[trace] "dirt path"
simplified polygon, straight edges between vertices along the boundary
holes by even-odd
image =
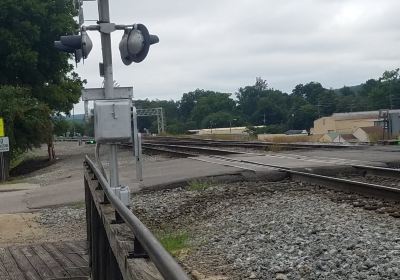
[[[17,214],[0,214],[0,247],[7,246],[12,244],[21,243],[30,243],[34,242],[39,239],[43,238],[45,232],[40,225],[36,220],[39,214],[35,213],[21,213]]]

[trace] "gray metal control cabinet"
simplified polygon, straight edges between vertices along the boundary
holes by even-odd
[[[132,101],[129,99],[114,99],[112,100],[98,100],[94,102],[94,119],[95,139],[97,143],[116,143],[131,142],[131,111]]]

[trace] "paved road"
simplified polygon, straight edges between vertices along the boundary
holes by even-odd
[[[58,163],[27,177],[24,181],[43,185],[30,189],[26,185],[22,191],[20,186],[14,191],[0,192],[0,213],[30,212],[39,208],[72,203],[82,201],[84,197],[82,165],[83,155],[94,147],[76,147],[76,143],[64,143],[61,145],[71,145],[70,149],[75,152],[73,156],[66,156]],[[239,174],[247,169],[253,169],[258,172],[269,172],[271,168],[258,167],[234,163],[222,165],[217,160],[204,157],[197,159],[159,159],[146,161],[144,165],[144,181],[139,185],[135,180],[135,170],[132,158],[129,151],[122,151],[120,155],[121,163],[120,175],[122,184],[128,185],[134,191],[164,184],[171,184],[197,178],[230,174]],[[382,165],[386,162],[400,161],[400,147],[368,147],[364,149],[322,150],[309,150],[289,151],[261,156],[257,155],[236,155],[231,157],[276,165],[295,168],[306,168],[338,166],[354,164]]]
[[[212,165],[202,162],[189,159],[174,159],[165,161],[146,163],[143,171],[144,180],[140,185],[136,182],[134,166],[122,166],[120,173],[120,179],[121,183],[130,186],[133,191],[152,186],[164,184],[170,184],[185,181],[199,177],[210,176],[214,176],[226,174],[236,174],[243,170],[234,168],[216,165]],[[6,192],[0,193],[0,213],[29,212],[38,208],[67,204],[81,201],[84,199],[83,182],[83,172],[73,172],[73,176],[66,176],[70,178],[57,180],[48,185],[29,190]],[[9,190],[13,185],[8,185]]]

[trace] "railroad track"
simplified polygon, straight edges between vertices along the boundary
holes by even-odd
[[[297,180],[309,182],[322,185],[342,191],[360,193],[364,195],[381,197],[392,200],[400,201],[400,187],[392,187],[371,183],[336,177],[322,175],[313,173],[295,170],[287,167],[259,162],[252,160],[248,160],[223,156],[231,154],[249,154],[249,153],[206,147],[201,147],[172,144],[147,143],[142,146],[146,149],[180,155],[199,161],[238,168],[244,170],[255,172],[260,171],[260,168],[268,168],[288,173],[293,180]],[[372,175],[396,179],[400,179],[400,170],[391,168],[370,166],[366,165],[350,164],[346,164],[350,167],[362,172],[363,175]],[[205,154],[207,156],[198,156]]]
[[[320,148],[329,148],[338,149],[336,148],[360,147],[361,148],[365,146],[344,145],[316,143],[279,143],[272,142],[250,141],[224,140],[205,139],[185,137],[184,138],[172,137],[162,137],[159,136],[155,137],[144,137],[144,143],[172,144],[183,145],[210,146],[238,147],[242,148],[265,149],[278,146],[283,148],[290,149],[297,149]]]
[[[202,158],[191,158],[193,159],[221,165],[236,167],[252,171],[256,171],[255,167],[261,166],[288,173],[293,180],[304,181],[326,186],[340,191],[360,193],[361,194],[370,196],[379,197],[391,200],[400,201],[400,187],[392,187],[370,183],[323,175],[307,172],[295,170],[286,167],[258,162],[250,160],[237,159],[219,156],[209,156],[210,160]],[[379,171],[379,176],[392,177],[390,178],[400,179],[399,170],[369,166],[356,166],[356,168],[364,170],[366,172],[373,170],[374,172]],[[212,159],[217,159],[216,161]]]
[[[245,152],[228,150],[224,149],[207,147],[199,147],[187,145],[168,144],[154,143],[145,143],[142,145],[143,149],[163,151],[166,152],[174,153],[184,155],[188,155],[192,156],[196,154],[215,154],[219,155],[236,154],[246,154]],[[192,152],[193,153],[188,153],[188,151]]]

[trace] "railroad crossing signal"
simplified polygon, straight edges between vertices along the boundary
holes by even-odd
[[[145,25],[141,24],[136,24],[131,28],[126,28],[123,36],[119,45],[120,52],[122,61],[125,65],[129,65],[133,62],[138,63],[142,62],[146,57],[149,51],[150,45],[155,44],[159,42],[159,38],[155,35],[151,35]]]
[[[74,35],[62,36],[60,37],[60,41],[55,41],[54,44],[55,48],[56,48],[61,51],[75,54],[75,61],[78,62],[82,59],[86,59],[88,56],[91,50],[93,45],[91,40],[86,31],[81,31],[81,35]]]

